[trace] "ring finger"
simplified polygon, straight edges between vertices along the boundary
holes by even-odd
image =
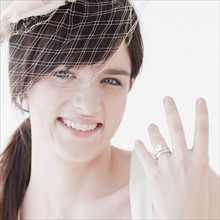
[[[156,152],[160,149],[155,149],[158,148],[167,148],[169,149],[165,141],[165,140],[161,134],[157,125],[153,124],[151,124],[148,129],[150,139],[151,143],[154,148],[156,154]],[[168,161],[167,160],[171,156],[170,153],[166,152],[165,154],[165,152],[159,156],[158,160],[160,160],[160,162],[164,161]]]

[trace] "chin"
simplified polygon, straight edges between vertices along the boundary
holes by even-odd
[[[86,147],[87,146],[76,146],[78,147],[71,145],[63,145],[56,146],[53,150],[56,156],[57,157],[65,161],[72,162],[83,162],[90,161],[100,155],[103,150],[104,149],[91,149],[91,145]]]

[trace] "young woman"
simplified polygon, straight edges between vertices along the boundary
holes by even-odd
[[[1,156],[0,190],[0,219],[138,219],[218,219],[218,178],[209,167],[208,160],[208,115],[205,100],[201,98],[197,100],[196,109],[195,136],[192,151],[187,149],[181,121],[173,99],[169,97],[164,97],[164,105],[173,147],[172,153],[155,124],[149,125],[149,133],[152,144],[155,148],[155,157],[151,156],[139,139],[136,143],[136,150],[129,152],[111,145],[111,140],[119,125],[125,109],[127,96],[141,68],[143,56],[142,40],[137,16],[132,6],[127,0],[109,1],[92,1],[78,0],[76,1],[51,1],[25,2],[19,14],[15,3],[10,6],[4,15],[5,35],[9,33],[9,72],[12,100],[21,111],[27,111],[30,115],[14,133],[9,144]],[[12,29],[6,22],[13,23]]]

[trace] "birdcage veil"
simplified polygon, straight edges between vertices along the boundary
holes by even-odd
[[[129,44],[133,36],[133,33],[137,25],[138,20],[131,2],[124,0],[106,0],[102,1],[96,0],[89,1],[83,0],[78,0],[74,1],[38,1],[38,10],[33,9],[20,13],[20,20],[18,14],[13,15],[8,8],[9,16],[11,20],[10,25],[5,22],[5,17],[7,17],[7,13],[3,14],[4,16],[2,20],[6,23],[1,30],[1,41],[5,39],[9,39],[9,71],[11,86],[12,100],[16,101],[17,105],[22,102],[22,94],[43,77],[48,76],[44,81],[45,84],[52,82],[54,71],[62,70],[64,68],[73,70],[75,68],[85,68],[90,65],[99,64],[99,70],[105,61],[111,59],[111,63],[116,59],[114,55],[117,50],[126,48]],[[65,88],[67,92],[72,88],[61,81],[54,86],[54,90],[58,87]],[[27,4],[33,1],[21,1],[21,6]]]

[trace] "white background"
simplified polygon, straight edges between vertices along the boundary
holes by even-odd
[[[152,122],[158,124],[168,144],[170,144],[169,135],[162,103],[163,96],[170,95],[175,99],[184,125],[188,145],[191,146],[193,138],[195,115],[195,103],[197,98],[204,97],[207,101],[209,109],[210,121],[210,146],[209,150],[210,162],[215,171],[219,174],[219,1],[212,0],[206,1],[186,1],[188,0],[156,1],[135,1],[140,18],[145,48],[145,52],[144,65],[140,75],[137,79],[133,88],[129,95],[127,107],[122,123],[117,133],[113,139],[112,143],[117,146],[125,149],[132,150],[134,146],[134,141],[138,138],[142,139],[150,151],[151,147],[147,132],[147,127]],[[2,150],[5,146],[9,137],[22,120],[21,116],[15,113],[14,109],[11,108],[7,77],[7,50],[6,45],[1,45],[1,52],[1,144]]]

